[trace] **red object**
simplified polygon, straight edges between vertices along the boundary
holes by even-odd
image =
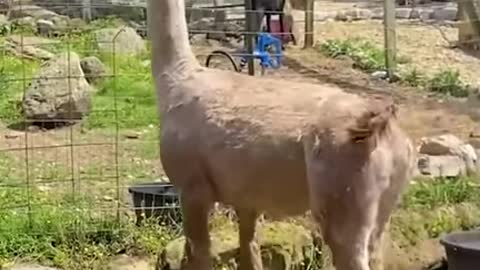
[[[289,24],[289,20],[284,19],[283,22],[283,33],[281,27],[279,18],[273,18],[271,19],[270,28],[271,34],[280,39],[284,43],[286,43],[293,42],[292,25]]]

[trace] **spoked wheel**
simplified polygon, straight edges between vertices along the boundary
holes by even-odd
[[[206,63],[206,67],[225,70],[231,70],[236,72],[240,72],[240,70],[238,66],[232,56],[232,55],[224,51],[218,50],[216,50],[207,56]]]

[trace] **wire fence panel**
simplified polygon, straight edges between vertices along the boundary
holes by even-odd
[[[159,124],[151,78],[149,45],[145,38],[145,5],[94,1],[90,2],[92,22],[81,20],[82,1],[36,1],[32,3],[0,2],[0,92],[1,97],[0,166],[0,265],[14,258],[48,260],[67,269],[93,269],[109,255],[124,252],[137,241],[143,242],[144,250],[154,249],[140,232],[150,232],[156,244],[166,240],[166,235],[175,235],[180,228],[176,195],[172,192],[152,197],[152,190],[161,182],[165,182],[160,163],[158,142]],[[136,183],[156,183],[154,187],[141,192],[128,190]],[[163,219],[142,225],[141,219],[155,215]]]

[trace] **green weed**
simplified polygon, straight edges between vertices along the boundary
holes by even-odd
[[[453,205],[465,202],[480,202],[480,186],[477,182],[470,179],[458,178],[460,179],[446,179],[442,178],[440,179],[436,179],[432,181],[420,181],[416,182],[410,186],[402,201],[402,206],[407,209],[412,208],[422,208],[433,209],[440,206]]]
[[[153,256],[175,236],[176,232],[159,224],[158,220],[148,219],[141,227],[137,227],[133,218],[133,212],[123,206],[119,210],[120,216],[117,216],[117,202],[115,194],[109,199],[104,199],[114,187],[114,183],[95,182],[83,183],[83,189],[90,188],[93,192],[85,190],[74,192],[69,182],[61,182],[65,177],[62,172],[68,172],[66,167],[58,166],[53,169],[45,168],[45,164],[37,163],[32,165],[30,183],[26,181],[25,167],[21,167],[23,160],[17,160],[4,152],[0,157],[0,222],[0,266],[18,259],[69,269],[103,269],[111,257],[118,254],[142,255]]]
[[[470,91],[469,86],[462,81],[459,71],[447,70],[443,70],[433,75],[433,77],[429,79],[426,83],[426,89],[432,92],[443,94],[447,94],[456,97],[464,97],[468,96]]]
[[[425,83],[425,79],[423,75],[416,68],[412,68],[400,76],[401,78],[401,83],[412,87],[420,87],[424,85]]]
[[[329,40],[325,42],[320,45],[320,50],[329,56],[335,58],[341,56],[347,56],[351,58],[354,62],[354,67],[368,72],[385,69],[385,55],[383,50],[377,47],[373,44],[367,41],[362,40],[358,39],[348,39],[346,40]]]
[[[395,238],[404,241],[406,245],[413,245],[423,239],[434,238],[454,230],[463,229],[470,229],[480,225],[480,186],[476,180],[459,178],[460,179],[437,179],[429,181],[419,181],[409,186],[408,190],[404,195],[400,207],[392,217],[392,230]]]

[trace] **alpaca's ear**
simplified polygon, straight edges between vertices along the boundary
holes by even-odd
[[[359,117],[356,121],[354,126],[349,129],[350,134],[352,141],[359,143],[364,141],[376,134],[381,135],[379,134],[383,133],[390,119],[396,117],[397,107],[392,100],[388,100],[380,98],[372,98],[367,102],[365,110]]]

